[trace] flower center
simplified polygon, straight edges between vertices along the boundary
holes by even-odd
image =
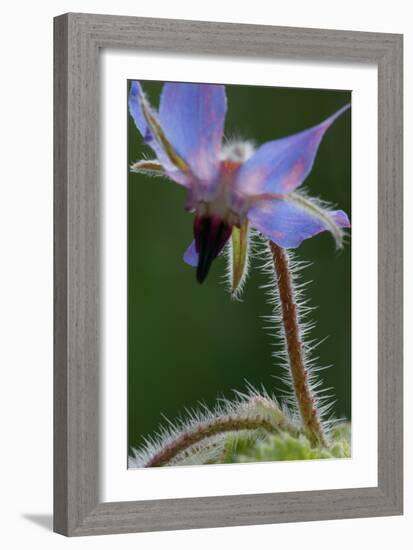
[[[202,190],[202,186],[198,186],[198,192],[195,191],[193,198],[193,207],[198,215],[203,216],[218,216],[227,223],[233,225],[240,226],[246,213],[245,205],[246,201],[235,196],[234,191],[236,175],[241,163],[230,160],[223,160],[220,164],[220,168],[219,173],[213,186],[214,192],[205,196]]]
[[[247,202],[243,197],[237,198],[234,194],[234,184],[237,172],[242,163],[231,159],[226,159],[221,161],[219,173],[216,182],[214,195],[207,197],[195,192],[193,198],[193,206],[195,210],[195,215],[193,228],[195,241],[195,247],[198,254],[197,279],[201,284],[205,279],[214,259],[220,254],[231,235],[233,226],[240,227],[245,219],[247,210],[246,206]]]

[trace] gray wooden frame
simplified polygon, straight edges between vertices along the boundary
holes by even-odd
[[[55,256],[54,425],[54,528],[56,532],[69,536],[241,525],[389,515],[402,513],[402,208],[402,35],[389,34],[215,23],[82,14],[67,14],[55,18],[54,97],[55,120],[54,171],[55,206],[54,229]],[[99,130],[98,108],[99,84],[98,59],[100,48],[134,48],[149,51],[273,58],[289,58],[378,64],[379,159],[378,174],[379,211],[378,270],[379,279],[378,450],[378,487],[146,501],[104,503],[99,501],[99,328],[100,292],[99,285],[100,199],[98,154]]]

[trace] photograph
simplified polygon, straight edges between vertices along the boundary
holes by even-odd
[[[413,34],[406,1],[390,5],[350,0],[340,9],[326,9],[326,2],[191,2],[187,0],[46,2],[6,2],[2,11],[2,111],[3,251],[2,411],[2,546],[6,549],[67,550],[70,538],[76,550],[136,550],[246,550],[269,546],[303,550],[311,543],[318,549],[357,550],[365,540],[376,550],[405,549],[413,524],[413,476],[408,476],[413,450],[413,402],[409,398],[409,323],[409,301],[404,282],[412,279],[407,212],[413,185],[404,185],[404,172],[413,158],[404,138],[413,110],[405,108],[404,88],[412,79]]]
[[[127,289],[128,411],[128,468],[137,468],[351,458],[351,90],[341,90],[128,80],[125,95],[125,114],[128,118]]]
[[[54,530],[68,536],[178,530],[387,516],[403,514],[403,291],[403,208],[402,177],[403,35],[342,30],[222,22],[69,13],[55,18],[54,155],[54,450]]]

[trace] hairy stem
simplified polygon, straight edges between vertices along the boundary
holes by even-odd
[[[165,465],[180,453],[195,444],[203,440],[225,432],[247,430],[252,430],[263,429],[269,432],[275,432],[277,429],[271,421],[259,417],[255,418],[247,417],[225,416],[212,419],[204,422],[181,434],[175,439],[167,444],[148,460],[144,467],[157,467]]]
[[[304,428],[313,445],[326,446],[326,441],[315,399],[312,393],[308,378],[308,372],[305,365],[305,353],[302,344],[299,318],[295,296],[292,275],[289,266],[289,260],[287,251],[269,240],[269,245],[273,260],[275,277],[281,304],[283,330],[287,346],[289,364],[294,392]]]

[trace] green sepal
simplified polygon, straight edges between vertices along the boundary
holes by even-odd
[[[232,231],[231,242],[230,267],[230,291],[232,296],[236,298],[240,294],[247,275],[248,267],[249,239],[249,228],[248,221],[245,221],[240,228],[234,226]]]

